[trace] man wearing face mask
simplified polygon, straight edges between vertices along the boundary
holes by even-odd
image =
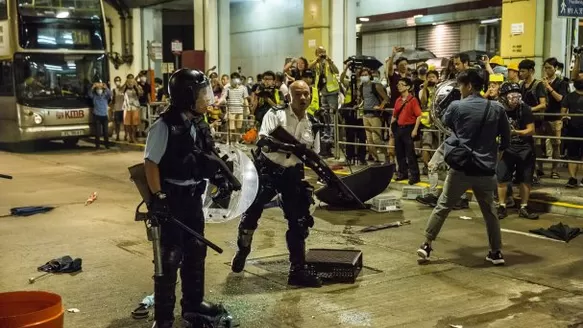
[[[417,68],[417,76],[418,77],[413,80],[413,91],[412,91],[414,96],[417,97],[422,89],[425,81],[427,80],[427,76],[429,69],[429,67],[427,63],[420,63]]]
[[[272,71],[267,71],[262,75],[263,81],[259,84],[258,84],[253,93],[253,108],[252,115],[254,115],[258,125],[260,127],[264,116],[270,108],[275,107],[275,106],[284,102],[284,97],[280,90],[275,87],[275,73]]]
[[[480,94],[484,84],[484,80],[480,73],[474,70],[467,70],[459,74],[457,78],[462,99],[451,103],[445,111],[442,118],[443,123],[455,132],[448,137],[445,143],[445,158],[450,166],[445,183],[437,204],[429,218],[425,234],[426,240],[416,252],[422,262],[429,259],[432,248],[432,243],[437,237],[445,220],[455,204],[466,190],[471,188],[479,203],[482,214],[486,223],[490,247],[486,260],[496,265],[505,264],[501,251],[502,244],[501,239],[500,223],[495,213],[493,197],[496,186],[495,170],[498,150],[503,151],[509,147],[510,131],[509,123],[503,107],[500,103],[484,99]],[[468,157],[460,157],[460,152],[468,154],[462,149],[472,149]],[[462,163],[466,158],[473,163],[473,169]],[[500,136],[500,147],[496,141]]]
[[[89,97],[93,100],[93,112],[95,124],[95,145],[97,149],[100,148],[100,135],[103,135],[105,148],[109,150],[108,131],[108,104],[111,100],[111,93],[106,84],[101,82],[94,83],[89,93]]]
[[[339,71],[332,59],[328,56],[325,48],[321,46],[315,50],[316,58],[309,64],[309,68],[315,73],[315,82],[322,96],[321,100],[322,108],[332,113],[338,109],[338,100],[339,84],[336,75]]]
[[[437,82],[439,79],[439,73],[433,69],[426,74],[426,78],[419,93],[420,104],[422,109],[421,124],[422,132],[422,148],[433,149],[437,148],[438,140],[436,132],[431,131],[427,131],[424,129],[434,129],[432,120],[430,115],[430,111],[435,94]],[[432,154],[428,151],[422,151],[422,158],[424,165],[423,170],[423,174],[428,175],[428,164]]]
[[[237,72],[233,72],[230,77],[230,83],[224,87],[222,95],[218,105],[227,105],[229,128],[231,131],[231,141],[235,142],[239,139],[239,135],[242,131],[243,121],[243,115],[248,104],[247,100],[248,96],[246,87],[241,84],[240,74]]]
[[[514,174],[519,185],[521,204],[519,211],[519,216],[528,219],[538,219],[538,215],[529,212],[527,206],[530,194],[535,167],[535,148],[533,135],[535,131],[534,122],[534,117],[529,106],[522,102],[521,90],[520,85],[516,83],[506,82],[500,88],[499,95],[500,93],[499,101],[504,105],[511,130],[510,146],[502,152],[497,168],[496,173],[498,181],[498,193],[500,202],[498,209],[498,219],[504,219],[507,215],[507,210],[505,202],[507,198],[507,189],[509,184],[512,180]]]
[[[214,144],[209,126],[204,119],[204,115],[214,99],[210,83],[202,71],[186,69],[180,69],[170,77],[169,84],[171,104],[153,124],[148,134],[144,156],[146,179],[153,197],[147,209],[161,220],[162,276],[154,277],[155,305],[155,328],[171,328],[174,322],[175,290],[178,268],[180,267],[182,294],[181,306],[184,323],[181,327],[208,327],[218,317],[226,313],[222,306],[204,302],[204,286],[206,247],[174,224],[164,221],[164,218],[171,217],[180,221],[203,236],[205,222],[202,199],[206,186],[205,178],[216,176],[214,172],[206,172],[193,154],[195,148],[207,153],[214,149]]]
[[[303,81],[295,81],[290,85],[291,103],[272,107],[264,117],[259,134],[258,148],[252,152],[259,177],[259,191],[254,202],[242,216],[237,239],[238,250],[232,261],[231,267],[233,272],[240,273],[244,268],[246,259],[250,252],[252,239],[265,205],[272,200],[278,192],[281,196],[284,216],[288,223],[288,229],[286,233],[286,240],[289,252],[290,268],[288,278],[288,285],[307,287],[321,287],[321,282],[318,277],[311,274],[306,267],[305,251],[306,245],[305,241],[309,234],[309,228],[313,227],[314,221],[309,210],[312,199],[313,188],[305,179],[303,162],[293,153],[309,147],[317,153],[319,149],[319,136],[314,133],[306,112],[310,104],[310,87]],[[270,135],[277,127],[282,127],[299,141],[298,146],[284,143]]]

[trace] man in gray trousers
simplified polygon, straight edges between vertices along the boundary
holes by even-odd
[[[442,194],[429,218],[425,233],[426,240],[416,252],[421,260],[428,260],[432,249],[432,241],[435,240],[448,215],[460,197],[468,188],[472,188],[478,202],[486,224],[490,247],[490,251],[485,259],[496,265],[504,265],[504,260],[501,250],[501,233],[493,198],[497,184],[495,173],[498,151],[503,151],[509,146],[510,134],[510,126],[504,108],[500,103],[482,98],[479,93],[484,84],[484,79],[477,70],[467,70],[459,74],[457,78],[463,100],[452,102],[445,112],[442,118],[443,123],[454,131],[447,139],[444,144],[444,156],[446,160],[453,149],[459,147],[466,147],[473,150],[474,157],[484,169],[479,172],[467,172],[452,168],[457,166],[452,164],[445,181]],[[500,146],[495,140],[500,136]]]

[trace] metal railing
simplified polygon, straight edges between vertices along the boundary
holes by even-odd
[[[387,140],[386,144],[374,144],[342,141],[338,136],[335,140],[336,159],[340,159],[340,145],[348,145],[369,147],[393,149],[396,147],[394,146],[390,146]],[[359,125],[336,124],[336,132],[340,128],[347,128],[384,131],[392,129],[389,127],[383,126],[379,127],[375,127]],[[533,138],[538,139],[555,139],[569,141],[583,141],[582,137],[555,136],[537,135],[533,135]],[[583,160],[554,159],[550,158],[541,158],[537,157],[535,161],[545,162],[564,163],[583,164]],[[549,116],[572,117],[583,117],[583,114],[573,113],[543,113],[533,112],[533,116]],[[439,144],[440,146],[446,137],[442,131],[438,129],[428,129],[424,127],[422,132],[428,132],[437,133]],[[415,147],[415,151],[422,151],[435,152],[437,149]],[[343,111],[359,111],[359,109],[343,107],[345,108],[340,108],[338,112]],[[383,112],[393,113],[393,109],[384,109]],[[339,120],[335,120],[336,123]]]

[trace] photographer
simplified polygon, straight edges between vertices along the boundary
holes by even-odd
[[[275,86],[275,73],[272,71],[266,71],[262,77],[262,82],[257,85],[257,87],[253,93],[253,111],[252,115],[254,115],[258,126],[261,126],[262,121],[265,114],[269,109],[284,102],[284,96]]]
[[[316,59],[310,63],[309,67],[316,75],[315,81],[322,96],[321,100],[323,109],[327,109],[332,112],[335,112],[338,108],[338,99],[339,85],[336,74],[339,74],[339,70],[330,57],[328,56],[324,47],[320,46],[315,50]]]
[[[342,105],[340,113],[346,125],[364,126],[363,120],[364,112],[359,108],[357,108],[357,101],[352,101],[357,99],[359,86],[355,83],[353,91],[351,84],[351,76],[347,76],[347,73],[350,67],[350,64],[345,64],[344,69],[340,77],[344,91],[344,101]],[[345,146],[346,154],[346,164],[349,165],[358,163],[360,165],[367,165],[366,156],[366,149],[364,145],[347,145]],[[345,129],[345,134],[346,142],[351,143],[357,142],[362,144],[366,144],[366,134],[364,128],[358,128],[350,127]],[[355,74],[359,77],[360,71],[353,66],[356,72],[351,72],[350,75]],[[355,95],[353,100],[353,94]]]

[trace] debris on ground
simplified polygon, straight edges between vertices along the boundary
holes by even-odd
[[[20,207],[12,208],[10,209],[11,215],[16,216],[30,216],[35,214],[44,213],[48,212],[54,209],[54,207],[44,206],[30,206],[28,207]]]
[[[79,309],[75,308],[74,308],[67,309],[68,312],[73,313],[79,313],[80,311]]]
[[[97,198],[97,192],[93,192],[87,200],[85,204],[86,206],[92,204]]]
[[[62,257],[53,259],[49,261],[45,264],[37,268],[39,271],[53,273],[73,273],[82,270],[82,259],[78,258],[74,259],[68,255]]]
[[[568,242],[576,237],[583,232],[581,228],[572,228],[560,222],[560,223],[551,226],[547,229],[543,229],[543,228],[531,230],[529,232],[547,237],[553,239],[560,240]]]
[[[458,325],[450,324],[449,327],[452,328],[463,328],[463,326],[462,325]]]
[[[376,231],[384,229],[399,227],[404,225],[411,224],[411,220],[404,220],[402,221],[398,221],[386,224],[370,226],[360,230],[359,232],[369,232]]]
[[[460,216],[459,218],[463,220],[472,220],[472,218],[468,216]]]

